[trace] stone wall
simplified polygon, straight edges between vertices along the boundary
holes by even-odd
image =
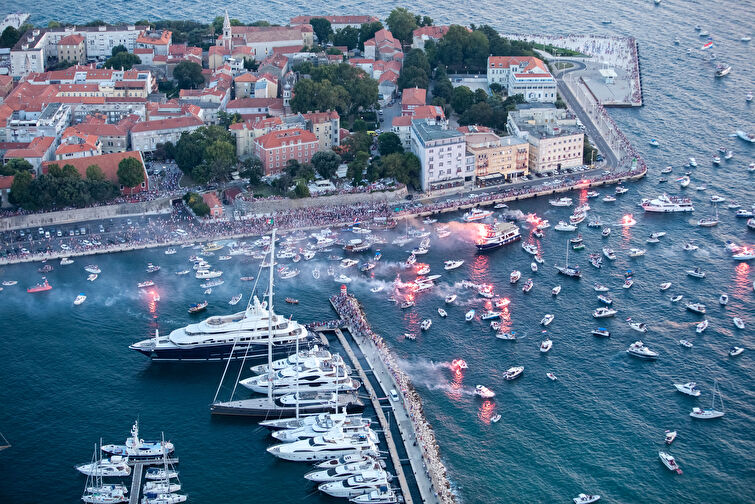
[[[387,191],[367,193],[356,193],[296,199],[291,199],[248,201],[237,199],[235,204],[238,210],[245,213],[254,214],[264,214],[276,211],[288,210],[300,208],[370,203],[395,201],[404,199],[408,193],[406,187],[393,191]]]
[[[166,198],[144,202],[110,205],[86,208],[8,217],[0,219],[0,232],[21,229],[60,225],[85,221],[145,215],[164,214],[170,214],[172,209],[171,199]]]

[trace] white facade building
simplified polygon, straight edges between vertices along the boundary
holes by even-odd
[[[420,180],[422,191],[429,192],[457,188],[462,189],[466,179],[474,176],[474,166],[469,166],[467,162],[465,136],[457,131],[444,129],[439,125],[432,124],[426,120],[413,120],[410,132],[411,142],[411,151],[419,158],[421,167]]]
[[[487,78],[488,84],[500,84],[507,92],[508,96],[522,94],[527,102],[545,102],[554,103],[557,98],[557,86],[555,80],[542,60],[532,57],[511,57],[489,56],[487,66]]]

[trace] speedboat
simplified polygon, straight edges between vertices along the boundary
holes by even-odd
[[[685,306],[687,310],[692,311],[699,314],[705,314],[706,312],[706,308],[704,304],[700,303],[687,303]]]
[[[694,268],[694,269],[686,271],[687,275],[696,278],[705,278],[706,274],[701,268],[697,267]]]
[[[755,248],[743,247],[740,251],[732,255],[732,259],[739,260],[750,260],[755,258]]]
[[[524,285],[523,284],[522,291],[523,293],[527,293],[533,288],[534,284],[533,280],[531,279],[527,279],[527,280]]]
[[[689,157],[688,160],[688,165],[691,167],[697,167],[697,163],[695,158],[693,157]]]
[[[508,332],[499,332],[496,334],[496,338],[503,340],[511,341],[515,341],[517,339],[516,332],[517,331],[512,331]]]
[[[644,345],[642,341],[638,340],[630,345],[626,351],[629,355],[638,358],[646,360],[654,360],[658,358],[658,354],[654,352]]]
[[[630,248],[629,255],[629,257],[639,257],[645,255],[647,249]]]
[[[674,385],[677,390],[682,393],[688,395],[695,397],[699,397],[701,394],[701,392],[694,381],[682,384],[676,383]]]
[[[599,495],[595,495],[580,493],[577,497],[573,498],[574,504],[590,504],[598,501],[602,497]]]
[[[511,272],[510,277],[510,283],[514,284],[515,283],[521,278],[521,272],[517,270],[515,270]]]
[[[432,325],[432,320],[428,318],[429,319],[425,319],[421,322],[420,327],[423,331],[429,330]]]
[[[659,285],[661,286],[659,287],[661,291],[664,291],[668,289],[672,286],[672,283],[670,282],[665,282]]]
[[[496,298],[493,303],[496,309],[497,308],[503,308],[507,307],[510,303],[510,300],[507,298]]]
[[[668,446],[669,445],[674,441],[677,436],[677,432],[675,431],[666,430],[665,433],[665,442]]]
[[[444,318],[447,317],[447,312],[442,308],[438,308],[437,311],[439,315],[440,316]]]
[[[670,166],[667,166],[663,169],[660,172],[660,173],[665,174],[671,173],[673,171],[673,167],[669,165]]]
[[[733,346],[729,351],[729,355],[733,357],[740,355],[744,350],[744,348],[742,347]]]
[[[689,242],[686,242],[683,248],[686,251],[694,251],[699,249],[699,246],[693,244]]]
[[[595,285],[594,283],[594,291],[599,292],[608,292],[609,290],[609,288],[601,284],[596,283]]]
[[[538,270],[538,266],[536,262],[531,262],[531,271],[533,272],[537,272]]]
[[[601,233],[602,237],[606,237],[610,236],[611,232],[611,228],[609,227],[604,227]]]
[[[511,367],[503,373],[503,378],[510,381],[515,379],[521,376],[524,370],[524,366],[519,366],[515,367]]]
[[[554,225],[554,230],[559,231],[564,231],[568,232],[573,231],[577,229],[577,226],[566,222],[564,221],[559,221],[559,222],[555,227]]]
[[[553,342],[549,339],[545,339],[547,340],[542,341],[540,345],[540,352],[545,353],[547,353],[552,347]]]
[[[458,268],[464,264],[464,260],[449,260],[444,262],[444,269],[447,270],[452,270]]]
[[[551,291],[554,296],[559,294],[561,290],[561,285],[556,285],[558,286],[553,287]]]
[[[91,264],[84,267],[84,270],[89,273],[96,274],[101,274],[101,270],[97,265]]]
[[[629,324],[630,328],[638,332],[645,333],[649,330],[646,324],[641,322],[632,322],[630,319]]]
[[[708,327],[709,323],[707,319],[702,321],[696,325],[696,331],[698,334],[703,332]]]
[[[463,215],[462,219],[466,222],[472,222],[484,219],[492,215],[493,215],[493,211],[481,210],[477,208],[473,208],[473,209]]]
[[[670,299],[671,302],[675,303],[682,299],[683,296],[680,294],[673,296]]]
[[[591,334],[598,337],[610,337],[610,331],[605,328],[600,327],[591,331]]]
[[[475,394],[482,398],[488,399],[494,397],[495,397],[495,393],[493,391],[482,385],[476,385],[475,390]]]
[[[654,147],[659,147],[660,145],[661,144],[657,141],[658,140],[654,138],[649,141],[649,145],[650,145]]]
[[[718,203],[722,203],[726,201],[726,198],[723,197],[718,195],[714,195],[710,197],[710,202],[715,204]]]
[[[615,202],[616,200],[615,196],[607,195],[601,200],[604,202]]]
[[[715,165],[720,165],[721,161],[721,158],[718,156],[714,156],[712,159],[712,163]]]
[[[750,218],[754,216],[755,216],[755,212],[754,214],[753,211],[744,209],[740,209],[735,213],[735,217],[740,218]]]
[[[544,326],[548,326],[554,319],[554,315],[550,314],[546,314],[541,320],[540,324]]]
[[[609,308],[601,307],[594,310],[593,315],[594,318],[604,318],[613,317],[617,312],[617,310]]]
[[[609,297],[605,295],[601,294],[599,295],[598,296],[598,300],[603,303],[607,305],[611,305],[613,302],[613,300]]]
[[[725,153],[724,158],[726,160],[728,160],[732,158],[734,154],[732,150],[729,150]]]
[[[522,243],[522,248],[528,253],[532,255],[536,255],[539,253],[537,248],[538,247],[533,244],[527,243]]]
[[[475,314],[475,310],[471,309],[473,310],[469,310],[465,315],[465,320],[468,321],[472,321],[474,318]]]
[[[382,284],[378,285],[378,286],[370,288],[370,291],[373,293],[377,293],[382,291],[383,289],[384,291],[384,287]]]
[[[500,318],[501,314],[500,312],[490,310],[492,311],[487,311],[481,315],[481,320],[485,321],[490,320],[492,320]]]
[[[353,280],[351,278],[343,274],[341,274],[336,277],[334,277],[334,281],[340,283],[349,283]]]
[[[74,305],[80,305],[86,300],[87,296],[82,293],[76,297],[74,301]]]
[[[453,303],[457,298],[457,295],[455,294],[451,294],[445,298],[445,302],[449,304]]]
[[[560,207],[566,207],[571,206],[573,202],[571,198],[567,197],[562,197],[561,199],[555,200],[556,199],[549,200],[549,204],[553,206]]]
[[[610,248],[605,246],[602,250],[602,251],[606,258],[610,260],[614,260],[616,259],[616,255],[614,251]]]
[[[659,450],[659,456],[664,465],[670,470],[675,472],[678,474],[682,474],[682,470],[680,469],[673,456],[665,452]]]
[[[546,373],[546,375],[549,379],[553,381],[557,381],[558,379],[555,374],[554,374],[550,372]]]
[[[407,301],[402,302],[400,306],[401,309],[407,309],[412,307],[416,305],[415,304],[414,301],[410,300],[405,300]]]
[[[734,317],[733,320],[734,325],[739,329],[744,329],[745,325],[744,321],[742,319],[738,317]]]

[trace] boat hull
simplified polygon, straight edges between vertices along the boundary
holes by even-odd
[[[508,244],[517,241],[522,238],[520,234],[515,236],[501,239],[502,240],[492,240],[484,243],[480,243],[476,244],[477,250],[481,252],[492,250]]]
[[[296,415],[296,405],[282,406],[276,402],[274,406],[270,405],[267,398],[250,399],[216,403],[211,406],[211,413],[217,415],[241,416],[263,418],[268,419],[289,418]],[[364,411],[364,403],[354,394],[339,394],[338,401],[338,410],[342,412],[345,408],[347,413],[358,413]],[[319,413],[332,412],[334,408],[333,403],[319,403],[321,404],[299,405],[299,415],[306,415]]]

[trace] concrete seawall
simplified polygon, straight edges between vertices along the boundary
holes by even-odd
[[[237,200],[236,206],[246,212],[253,214],[265,214],[276,211],[297,209],[310,207],[314,208],[326,206],[389,202],[394,201],[403,200],[408,193],[407,188],[403,187],[394,191],[385,191],[366,193],[358,193],[340,194],[328,196],[322,196],[310,198],[248,201]]]

